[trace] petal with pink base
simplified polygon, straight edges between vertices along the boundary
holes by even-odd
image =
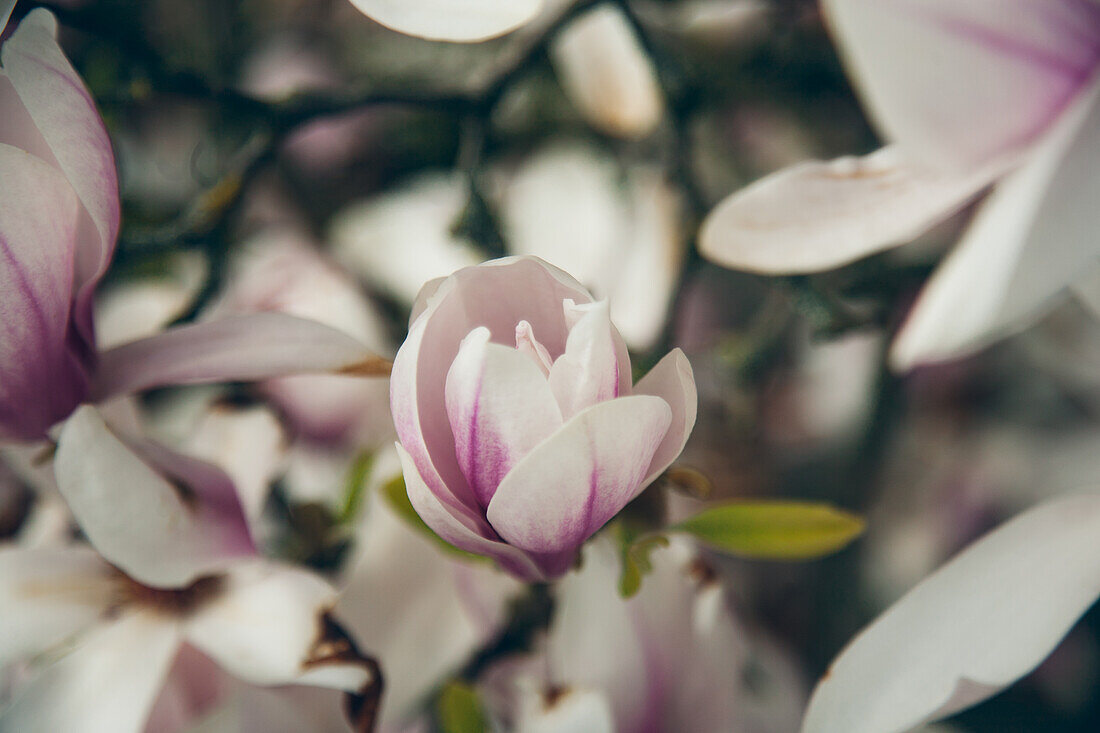
[[[179,588],[203,576],[224,570],[234,559],[256,552],[237,504],[234,511],[220,512],[207,501],[210,492],[203,488],[184,487],[182,491],[141,459],[109,430],[94,408],[85,406],[77,410],[61,430],[55,462],[59,489],[91,544],[107,559],[140,583],[159,588]]]
[[[668,430],[671,419],[671,409],[663,399],[647,395],[636,395],[600,403],[578,414],[519,463],[502,482],[487,509],[487,518],[501,537],[511,544],[534,553],[557,553],[575,549],[619,511],[644,488],[643,480],[655,452]]]
[[[29,440],[42,437],[51,425],[66,416],[84,396],[88,385],[84,367],[68,349],[69,319],[73,287],[72,272],[79,205],[71,187],[54,168],[18,149],[0,143],[0,438]]]
[[[537,563],[524,552],[489,536],[493,529],[481,526],[486,521],[479,517],[459,515],[451,512],[448,507],[444,506],[421,478],[411,456],[398,444],[397,449],[401,461],[409,500],[419,516],[441,538],[460,549],[494,558],[501,566],[516,575],[527,580],[541,579],[543,574]]]
[[[486,328],[478,328],[471,332],[463,342],[448,374],[446,388],[447,412],[455,439],[457,457],[464,474],[482,506],[488,505],[497,487],[511,468],[537,445],[562,425],[562,417],[549,385],[535,362],[519,350],[489,342],[490,334]]]

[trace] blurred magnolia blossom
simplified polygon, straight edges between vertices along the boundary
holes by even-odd
[[[351,554],[341,563],[336,584],[340,591],[333,611],[354,639],[380,661],[387,682],[378,726],[383,733],[402,731],[416,722],[430,693],[502,628],[507,602],[520,590],[520,583],[482,563],[474,565],[446,554],[438,543],[412,529],[380,496],[380,485],[400,474],[400,464],[393,448],[374,456],[359,515],[353,518]],[[178,415],[169,419],[180,423],[169,431],[185,437],[186,451],[224,469],[238,487],[242,507],[254,535],[271,533],[261,512],[275,480],[280,480],[291,500],[335,505],[341,501],[354,451],[336,446],[306,448],[307,461],[296,442],[288,446],[270,411],[262,407],[232,407],[206,401],[174,411],[194,412],[189,418]],[[181,676],[168,679],[178,698],[191,699],[214,679],[220,680],[200,709],[188,708],[185,720],[226,726],[225,730],[347,731],[337,698],[319,691],[294,691],[289,695],[258,688],[217,673],[207,661],[201,673],[192,669],[172,670]]]
[[[640,165],[621,170],[613,159],[592,146],[560,142],[541,149],[512,169],[500,168],[493,174],[492,199],[498,205],[506,248],[513,254],[537,256],[571,273],[599,297],[609,299],[612,318],[630,347],[641,351],[651,347],[663,330],[685,252],[682,223],[682,200],[656,169]],[[420,177],[403,189],[355,205],[336,215],[329,233],[335,257],[376,288],[411,304],[423,283],[484,259],[474,244],[452,232],[469,196],[465,182],[458,175]]]
[[[828,0],[822,5],[847,67],[871,117],[889,144],[866,157],[802,163],[767,177],[722,202],[705,223],[700,242],[706,256],[726,266],[773,273],[808,272],[832,268],[911,239],[957,211],[990,183],[998,183],[963,237],[925,287],[894,344],[890,358],[897,369],[957,357],[1034,321],[1061,293],[1092,273],[1098,253],[1092,233],[1096,226],[1093,170],[1098,162],[1096,69],[1100,37],[1100,9],[1090,0],[985,2]]]
[[[281,315],[261,314],[177,328],[104,351],[96,349],[92,306],[95,290],[110,261],[118,231],[119,196],[111,144],[89,94],[55,42],[56,22],[48,12],[38,9],[29,14],[2,47],[3,81],[0,109],[8,123],[0,153],[0,238],[7,263],[0,271],[0,306],[7,315],[0,326],[0,440],[37,441],[84,400],[97,401],[166,384],[257,378],[298,371],[331,371],[359,367],[375,358],[363,345],[335,330],[310,321]]]
[[[375,665],[359,655],[330,615],[338,593],[313,573],[259,557],[232,481],[218,468],[149,443],[116,437],[92,407],[82,407],[66,422],[54,463],[59,487],[89,543],[56,548],[9,547],[0,551],[4,568],[0,604],[8,633],[0,650],[0,666],[32,659],[26,682],[17,686],[12,702],[0,711],[0,729],[24,731],[141,731],[181,644],[186,642],[236,676],[260,685],[300,683],[365,693],[379,682]]]
[[[653,572],[647,576],[637,596],[625,601],[616,591],[620,564],[611,542],[595,541],[586,546],[581,569],[555,586],[556,614],[538,653],[521,661],[507,659],[489,671],[484,682],[487,697],[504,728],[522,733],[565,733],[569,731],[637,733],[644,731],[729,731],[733,733],[783,733],[794,729],[806,694],[798,672],[784,655],[746,631],[726,601],[724,586],[687,540],[674,539],[671,547],[655,550]]]
[[[837,658],[813,694],[802,727],[803,733],[901,733],[923,723],[952,715],[991,696],[1034,669],[1048,655],[1100,594],[1100,553],[1096,553],[1096,538],[1100,532],[1100,495],[1086,495],[1053,500],[1030,509],[973,544],[919,584],[857,636]]]
[[[517,257],[492,261],[426,284],[413,310],[409,334],[395,359],[391,381],[391,403],[409,498],[417,512],[436,533],[459,548],[491,557],[522,579],[559,577],[571,566],[580,546],[666,469],[682,451],[696,418],[696,393],[689,362],[678,348],[664,358],[634,386],[626,345],[611,322],[606,301],[596,301],[574,278],[534,257]]]
[[[323,324],[349,336],[379,355],[390,351],[385,324],[355,282],[349,276],[314,248],[308,238],[291,226],[269,227],[242,244],[230,267],[225,290],[206,315],[212,319],[236,315],[265,312],[283,313]],[[291,427],[303,436],[318,441],[342,441],[358,446],[375,447],[391,439],[392,429],[388,403],[389,386],[387,380],[323,374],[282,377],[261,382],[260,389],[283,412]]]

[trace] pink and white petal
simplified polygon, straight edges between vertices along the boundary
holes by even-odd
[[[533,19],[542,10],[543,0],[352,0],[353,4],[362,12],[379,23],[399,32],[432,40],[464,42],[477,42],[507,33]]]
[[[383,362],[356,340],[340,331],[316,322],[280,313],[263,312],[182,326],[102,352],[93,392],[98,399],[167,385],[259,380],[298,373],[327,372],[364,373],[373,368],[381,369]]]
[[[550,386],[535,361],[516,349],[491,343],[488,328],[476,328],[466,337],[448,373],[446,385],[446,407],[455,442],[459,464],[481,506],[487,506],[497,487],[511,468],[538,444],[562,426],[562,416]]]
[[[844,157],[829,162],[809,161],[778,171],[729,196],[708,215],[700,231],[700,248],[705,257],[724,267],[763,273],[795,273],[828,270],[911,240],[954,213],[1005,170],[1005,165],[997,164],[955,172],[938,171],[907,158],[897,146],[889,146],[862,157]]]
[[[654,65],[620,8],[605,5],[593,9],[571,23],[552,44],[551,55],[561,85],[567,96],[589,123],[603,132],[622,138],[642,138],[652,133],[660,123],[664,112],[664,101]]]
[[[671,409],[672,417],[668,430],[655,452],[643,483],[643,488],[655,480],[680,454],[688,441],[697,417],[698,397],[691,363],[681,349],[677,348],[662,358],[634,387],[634,394],[655,396],[664,400]]]
[[[892,348],[891,360],[896,369],[905,369],[921,363],[950,359],[977,349],[994,338],[1028,325],[1095,261],[1100,252],[1100,243],[1096,238],[1095,202],[1100,194],[1100,182],[1093,173],[1100,162],[1100,80],[1080,99],[1036,148],[1026,164],[1002,182],[982,206],[966,234],[924,288]]]
[[[53,733],[60,730],[69,733],[141,733],[179,646],[179,634],[176,625],[152,614],[135,612],[103,625],[85,635],[75,648],[43,670],[0,714],[0,730],[24,733]]]
[[[19,659],[35,656],[50,649],[94,624],[105,615],[111,602],[115,573],[95,551],[86,547],[26,549],[18,547],[0,548],[0,618],[4,618],[4,632],[0,637],[0,669]]]
[[[873,118],[888,139],[903,144],[930,163],[964,169],[1023,149],[1046,131],[1090,78],[1100,56],[1100,7],[1086,0],[1009,0],[960,3],[949,0],[886,0],[880,3],[863,0],[827,0],[823,8],[849,71]]]
[[[1024,513],[975,543],[918,585],[856,637],[838,657],[812,697],[803,725],[803,733],[896,733],[954,713],[987,698],[1037,667],[1100,594],[1100,553],[1096,553],[1096,538],[1100,532],[1100,497],[1078,496],[1048,502]]]
[[[111,143],[93,100],[80,78],[62,52],[56,41],[56,19],[45,10],[38,9],[28,15],[0,52],[4,71],[52,154],[90,216],[96,236],[82,237],[74,275],[79,289],[76,305],[78,325],[86,342],[93,343],[91,331],[91,299],[95,285],[103,274],[111,257],[119,227],[120,205],[117,173]]]
[[[256,552],[239,512],[219,512],[220,506],[202,506],[216,498],[201,485],[186,487],[195,492],[197,507],[188,506],[178,488],[144,461],[108,429],[93,407],[85,406],[78,409],[62,428],[55,458],[55,470],[61,492],[89,541],[105,558],[142,584],[160,588],[179,588],[202,576],[221,571],[235,559]]]
[[[30,440],[43,437],[50,426],[70,413],[87,389],[87,375],[67,344],[73,283],[73,269],[79,204],[73,191],[61,174],[47,164],[10,145],[0,145],[0,316],[0,439]]]
[[[441,283],[425,309],[412,325],[406,339],[395,358],[391,378],[391,409],[399,439],[416,463],[420,475],[442,503],[459,511],[471,511],[478,506],[455,457],[455,443],[445,411],[445,378],[465,335],[481,325],[489,329],[494,343],[513,347],[517,321],[527,319],[552,357],[564,352],[568,331],[562,317],[562,302],[568,298],[586,304],[592,297],[570,275],[534,257],[507,257],[460,270]]]
[[[572,322],[564,353],[557,358],[550,370],[549,383],[563,418],[567,420],[590,406],[619,396],[620,370],[621,366],[616,348],[616,332],[610,320],[608,301],[576,305],[568,303],[564,306],[566,323]]]
[[[487,518],[499,535],[512,545],[536,553],[559,553],[575,549],[617,513],[644,488],[643,480],[657,448],[666,434],[671,420],[671,409],[663,399],[647,395],[634,395],[597,404],[579,413],[517,464],[500,485],[487,510]]]
[[[494,533],[484,519],[452,512],[430,489],[417,471],[414,460],[401,445],[396,445],[401,462],[409,500],[419,516],[439,537],[458,548],[477,554],[493,558],[505,569],[524,580],[538,580],[544,577],[536,562],[522,551],[489,536]]]
[[[233,675],[254,684],[267,685],[302,683],[356,692],[367,686],[373,679],[372,669],[351,656],[332,656],[334,640],[328,637],[329,625],[326,618],[338,599],[335,589],[313,572],[262,560],[237,563],[226,573],[218,596],[197,610],[184,624],[184,634],[187,641],[212,658]]]
[[[425,282],[418,292],[410,313],[409,320],[410,325],[428,308],[429,303],[439,290],[441,285],[448,279],[445,277],[438,277]]]

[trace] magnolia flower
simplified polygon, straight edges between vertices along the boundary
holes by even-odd
[[[0,313],[0,440],[32,441],[44,438],[51,426],[67,417],[78,404],[165,384],[257,378],[295,371],[355,369],[371,358],[363,346],[350,337],[318,324],[288,316],[261,314],[178,328],[97,353],[92,310],[95,289],[110,262],[120,221],[117,178],[109,139],[90,96],[55,42],[56,22],[47,11],[35,10],[3,45],[0,84],[0,116],[6,121],[0,153]],[[0,15],[6,19],[10,3]]]
[[[585,548],[582,568],[555,587],[556,613],[540,653],[520,664],[506,661],[490,672],[485,684],[489,701],[516,731],[555,733],[574,731],[636,733],[647,731],[745,731],[783,733],[793,730],[806,693],[791,662],[747,633],[724,598],[725,589],[689,542],[677,537],[669,548],[655,551],[653,572],[647,576],[637,596],[625,601],[616,591],[620,562],[611,542],[595,541]],[[744,683],[750,667],[755,681],[751,687]]]
[[[978,541],[918,585],[853,640],[832,665],[811,699],[802,727],[803,733],[901,733],[923,723],[948,716],[984,700],[1031,671],[1049,654],[1079,618],[1100,597],[1100,556],[1095,547],[1100,528],[1100,496],[1073,496],[1038,505]]]
[[[1100,40],[1100,7],[1090,0],[1068,0],[991,2],[826,0],[823,8],[847,66],[872,118],[890,145],[863,158],[803,163],[769,176],[722,202],[705,223],[700,242],[707,257],[727,266],[766,272],[806,272],[831,268],[909,240],[955,212],[990,183],[998,182],[958,245],[927,284],[892,348],[892,362],[898,369],[964,354],[1031,322],[1068,286],[1088,274],[1097,257],[1094,171],[1099,159],[1096,70]]]
[[[148,443],[125,443],[108,429],[93,407],[84,406],[65,423],[55,462],[58,484],[91,546],[0,550],[0,611],[7,629],[0,646],[0,665],[34,657],[32,676],[0,714],[0,729],[27,731],[141,731],[181,643],[186,642],[238,677],[262,685],[300,683],[363,693],[381,683],[373,663],[359,656],[328,613],[337,599],[335,590],[311,573],[259,558],[231,481],[217,468]]]
[[[409,498],[424,521],[443,538],[460,548],[495,558],[503,567],[524,578],[556,577],[567,571],[581,544],[649,484],[681,453],[696,417],[696,392],[690,364],[677,348],[632,388],[630,362],[625,345],[609,319],[607,302],[596,302],[572,277],[534,257],[494,260],[427,284],[413,310],[409,335],[395,359],[391,384],[391,404]]]
[[[227,289],[207,314],[212,318],[259,312],[282,313],[322,323],[349,336],[380,354],[389,349],[385,323],[351,277],[317,252],[305,236],[285,226],[279,230],[266,230],[245,243],[231,265]],[[393,440],[388,404],[388,383],[382,379],[368,380],[349,375],[321,374],[282,377],[262,382],[261,389],[302,436],[321,441],[344,441],[358,445],[376,446]]]

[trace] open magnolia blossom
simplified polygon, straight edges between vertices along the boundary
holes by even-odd
[[[581,544],[662,473],[682,451],[696,418],[696,392],[690,364],[678,348],[664,358],[632,388],[630,359],[622,339],[610,321],[607,302],[596,302],[574,278],[534,257],[518,257],[487,262],[425,285],[413,310],[409,335],[396,356],[391,381],[391,401],[409,499],[424,521],[445,540],[465,550],[495,558],[503,567],[526,579],[557,577],[570,567]]]
[[[208,319],[252,313],[281,313],[314,321],[342,332],[377,353],[385,353],[389,348],[384,322],[350,275],[340,269],[313,248],[308,237],[292,226],[265,229],[246,242],[230,267],[227,288],[207,314]],[[388,406],[388,382],[383,379],[363,379],[353,375],[313,374],[288,376],[263,381],[260,391],[282,411],[285,420],[303,437],[322,442],[341,441],[367,448],[392,443],[393,435]]]
[[[95,290],[111,259],[119,226],[118,184],[110,142],[90,95],[57,44],[55,18],[42,9],[31,12],[0,49],[0,116],[4,121],[0,140],[0,313],[0,440],[34,441],[44,438],[51,427],[69,415],[78,404],[167,384],[253,379],[299,371],[354,371],[377,361],[357,340],[324,325],[282,314],[264,313],[181,327],[100,352],[96,346],[92,309]],[[8,17],[10,2],[0,16]]]
[[[616,590],[621,563],[611,542],[595,541],[585,548],[582,568],[555,587],[556,614],[539,653],[519,663],[505,660],[490,672],[485,682],[487,697],[507,729],[528,733],[567,733],[571,731],[633,733],[652,731],[753,731],[757,733],[786,733],[794,729],[806,692],[792,663],[747,633],[725,600],[723,587],[689,541],[676,537],[669,548],[658,549],[653,556],[654,566],[636,597],[626,600]],[[750,667],[754,676],[751,687],[744,682]]]
[[[26,731],[141,731],[181,644],[186,642],[236,676],[259,685],[302,683],[376,696],[381,681],[374,661],[361,657],[331,615],[337,591],[310,572],[259,558],[232,481],[216,467],[148,443],[126,443],[109,430],[94,408],[84,406],[65,422],[55,461],[58,485],[90,545],[43,548],[10,547],[0,551],[0,610],[7,630],[0,645],[0,666],[30,659],[30,675],[0,714],[0,729]]]
[[[1100,597],[1100,558],[1095,541],[1100,532],[1100,496],[1087,495],[1058,499],[1035,507],[979,540],[918,585],[857,636],[836,659],[814,693],[804,720],[802,733],[903,733],[921,724],[951,715],[987,698],[1034,669],[1049,654],[1078,619]]]
[[[827,0],[822,4],[846,65],[872,119],[890,145],[865,157],[802,163],[765,178],[721,203],[704,224],[700,243],[707,257],[726,266],[763,272],[807,272],[828,269],[909,240],[955,212],[993,181],[998,183],[957,246],[926,285],[892,348],[891,360],[897,369],[965,354],[1035,319],[1056,297],[1093,269],[1098,255],[1095,170],[1100,161],[1100,63],[1100,6],[1092,0],[1013,0],[958,3],[951,0]]]

